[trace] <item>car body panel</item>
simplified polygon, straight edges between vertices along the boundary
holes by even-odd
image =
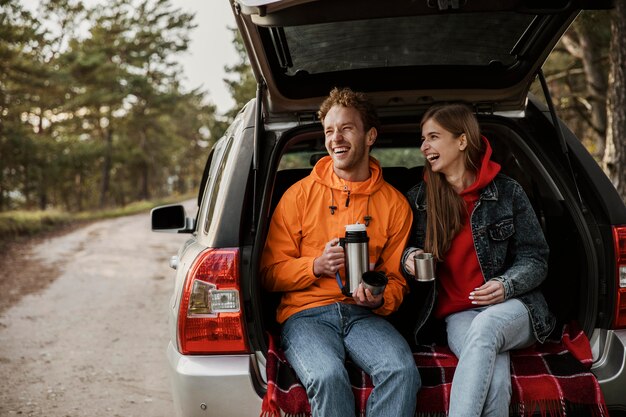
[[[596,358],[592,367],[592,372],[596,375],[604,396],[605,401],[614,409],[626,412],[626,404],[625,400],[626,392],[626,330],[622,330],[598,331],[591,340],[593,346],[597,341],[601,341],[601,349],[600,356]]]
[[[253,374],[250,355],[190,356],[181,355],[175,347],[170,343],[167,349],[167,357],[169,362],[172,391],[177,416],[192,417],[204,417],[211,416],[228,417],[259,416],[261,412],[261,400],[252,383],[251,374]]]

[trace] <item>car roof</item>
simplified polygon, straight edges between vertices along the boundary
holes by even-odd
[[[384,2],[377,0],[235,0],[233,8],[256,78],[266,83],[265,110],[272,114],[313,112],[333,87],[347,87],[367,93],[379,109],[400,111],[443,101],[462,100],[497,111],[520,110],[525,107],[528,90],[537,72],[561,36],[582,9],[599,9],[611,7],[611,1],[527,0],[398,0]]]

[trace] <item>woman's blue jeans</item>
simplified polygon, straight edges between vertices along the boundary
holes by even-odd
[[[450,417],[469,416],[490,416],[497,417],[508,416],[511,394],[511,383],[509,350],[526,347],[534,343],[536,339],[532,330],[529,313],[523,303],[516,299],[509,299],[502,303],[455,313],[446,318],[448,342],[451,349],[459,359],[452,383],[449,414]]]
[[[405,339],[385,320],[363,307],[347,304],[336,303],[302,311],[293,315],[285,322],[282,332],[282,345],[287,359],[305,387],[314,417],[343,417],[355,415],[355,401],[345,364],[347,356],[371,377],[374,387],[368,399],[366,413],[367,417],[411,417],[415,412],[416,395],[421,383],[412,353]]]

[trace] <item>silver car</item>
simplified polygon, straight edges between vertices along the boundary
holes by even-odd
[[[381,2],[377,1],[233,0],[232,7],[259,85],[257,97],[248,103],[209,154],[199,193],[197,212],[188,217],[182,206],[165,206],[152,210],[152,230],[191,234],[172,261],[176,281],[170,304],[170,343],[166,350],[171,370],[172,390],[178,417],[259,416],[266,387],[267,333],[278,330],[274,317],[278,294],[267,294],[259,284],[258,267],[271,213],[283,191],[310,171],[312,165],[324,151],[324,135],[315,111],[333,86],[347,86],[367,93],[379,110],[382,126],[373,155],[380,160],[386,180],[403,192],[419,180],[423,161],[417,139],[419,115],[433,103],[461,100],[471,103],[505,173],[522,184],[543,226],[551,251],[548,280],[541,289],[560,322],[577,321],[591,340],[594,359],[593,366],[612,416],[626,414],[626,207],[605,175],[574,135],[551,113],[549,92],[544,88],[540,98],[529,94],[530,85],[538,79],[544,59],[583,7],[607,8],[605,1],[484,1],[433,0]]]

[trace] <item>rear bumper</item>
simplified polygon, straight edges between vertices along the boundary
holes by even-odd
[[[606,403],[610,410],[619,410],[626,411],[626,330],[615,330],[603,331],[603,335],[598,338],[604,342],[599,356],[592,367],[592,372],[596,375],[603,393]]]
[[[251,365],[253,358],[249,355],[186,356],[180,354],[170,342],[167,350],[173,399],[177,417],[260,417],[262,400],[257,393],[252,382],[253,369]]]

